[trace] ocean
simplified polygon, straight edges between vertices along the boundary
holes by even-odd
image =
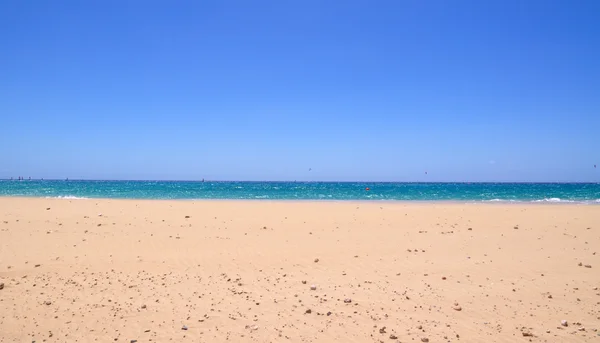
[[[446,201],[469,202],[535,202],[600,204],[600,183],[396,183],[362,182],[238,182],[150,181],[30,180],[0,180],[0,196],[61,198],[72,199],[102,198],[119,199],[179,199],[183,200],[204,199],[302,200],[331,200],[342,201],[347,200],[370,201]]]

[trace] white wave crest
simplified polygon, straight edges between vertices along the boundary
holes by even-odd
[[[60,199],[77,200],[79,200],[90,199],[86,197],[80,197],[69,195],[65,195],[67,196],[59,196],[47,197],[45,198]]]
[[[563,202],[572,203],[576,201],[571,200],[563,200],[559,198],[544,198],[546,199],[536,200],[532,201],[535,202],[547,202],[558,203]]]

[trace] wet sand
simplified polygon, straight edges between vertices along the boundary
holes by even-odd
[[[453,342],[600,342],[600,206],[570,205],[513,205],[489,204],[306,202],[77,200],[0,198],[0,342]]]

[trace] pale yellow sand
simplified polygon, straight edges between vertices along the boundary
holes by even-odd
[[[227,342],[422,342],[530,342],[600,342],[600,223],[600,206],[364,203],[303,202],[222,202],[78,200],[1,198],[0,203],[0,284],[0,342]],[[560,326],[563,319],[568,321],[568,327]]]

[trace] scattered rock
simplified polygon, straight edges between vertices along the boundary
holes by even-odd
[[[305,312],[305,314],[311,314],[312,312],[312,310],[311,309],[307,309]]]
[[[588,264],[587,264],[583,267],[588,268],[592,268],[592,266]]]
[[[398,337],[393,334],[391,334],[389,338],[393,340],[396,340]]]
[[[580,261],[578,264],[578,266],[582,266],[583,265]]]
[[[525,337],[533,337],[533,334],[531,332],[527,331],[523,331],[522,334]]]
[[[253,326],[247,325],[244,327],[247,329],[249,329],[253,331],[258,330],[258,326],[256,325],[251,325]]]
[[[36,268],[41,266],[41,264],[36,264],[34,267]]]
[[[350,303],[353,301],[349,298],[345,298],[347,299],[344,299],[344,303]]]
[[[469,231],[472,231],[472,228],[468,228]]]
[[[329,311],[328,313],[327,311],[327,316],[329,316],[333,313]]]
[[[185,218],[188,219],[191,217],[188,215],[186,215]]]
[[[551,331],[550,330],[546,330],[546,333],[550,333]]]
[[[48,306],[52,304],[53,303],[49,300],[47,300],[44,302],[45,303],[43,304]]]
[[[142,309],[146,309],[147,308],[147,304],[146,306],[145,304],[141,306]]]
[[[319,259],[317,258],[313,261],[316,263],[320,262],[319,261]]]
[[[382,334],[386,333],[386,327],[384,326],[379,329],[379,333]]]
[[[553,298],[552,295],[548,295],[548,298],[551,299]]]
[[[581,327],[577,329],[580,331],[585,331],[586,330],[585,327]]]
[[[462,309],[462,307],[456,302],[455,302],[452,308],[457,311],[461,311]]]
[[[0,290],[4,289],[5,284],[4,283],[0,283]]]
[[[302,284],[306,284],[307,282],[308,281],[304,280],[303,279]]]
[[[46,209],[46,210],[50,210],[52,208],[49,207],[47,208]]]
[[[310,289],[312,290],[316,290],[317,289],[316,285],[311,285]]]
[[[182,330],[188,330],[188,327],[184,325],[182,326]]]
[[[424,337],[420,339],[422,340],[421,341],[425,343],[429,342],[429,339],[425,337]]]
[[[137,340],[133,339],[134,340],[130,340],[130,343],[137,343]]]
[[[514,226],[514,229],[517,230],[520,228],[518,226]]]
[[[442,277],[442,280],[446,280],[447,278],[446,277]]]
[[[422,330],[423,326],[422,325],[418,325],[417,328],[417,329]]]
[[[561,320],[561,325],[565,327],[568,327],[568,323],[567,320]]]

